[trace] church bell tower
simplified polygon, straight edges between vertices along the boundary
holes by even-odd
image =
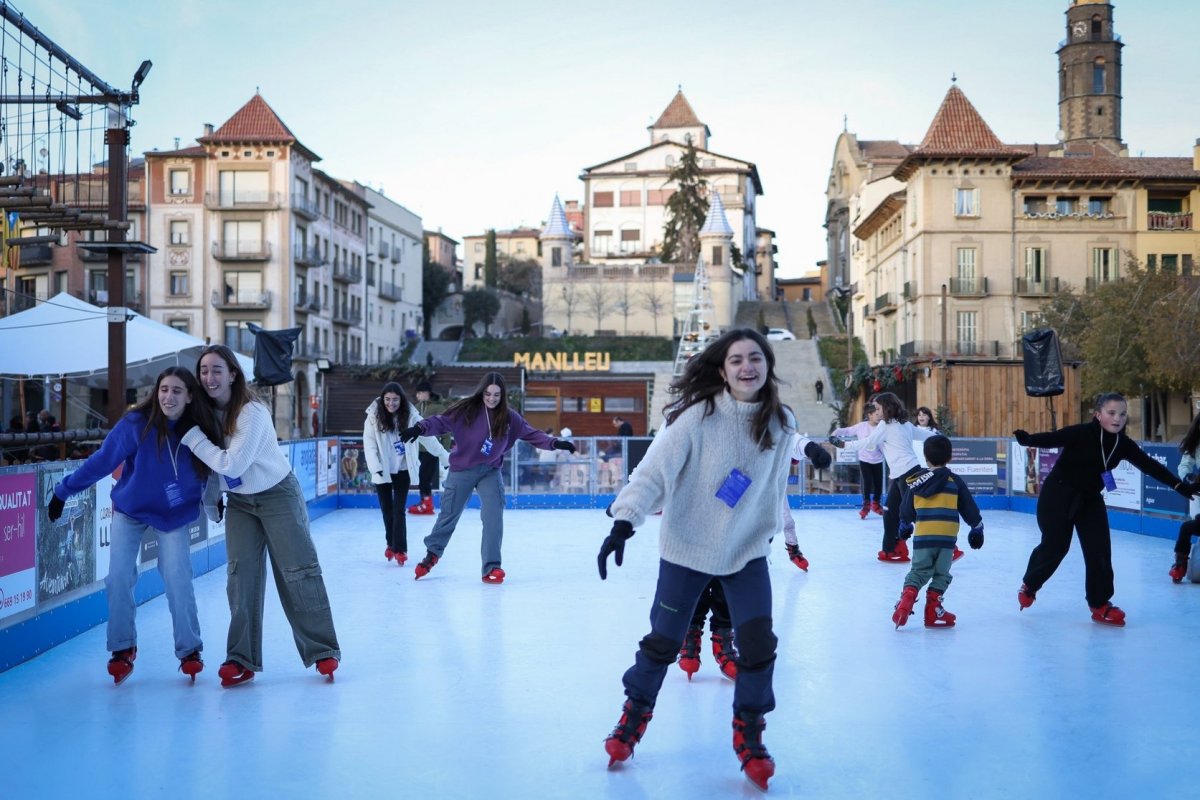
[[[1066,38],[1058,49],[1060,87],[1059,92],[1059,113],[1060,135],[1065,155],[1126,155],[1127,149],[1121,138],[1121,50],[1123,46],[1113,29],[1113,5],[1102,0],[1072,0],[1066,14]]]

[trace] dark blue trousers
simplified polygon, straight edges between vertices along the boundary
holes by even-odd
[[[733,703],[734,712],[767,713],[775,708],[775,700],[772,686],[776,639],[771,628],[772,594],[766,558],[759,558],[750,562],[739,572],[724,576],[713,576],[661,560],[654,602],[650,613],[651,631],[641,642],[633,664],[623,675],[626,696],[637,702],[653,706],[666,674],[680,648],[700,596],[713,577],[719,580],[725,592],[739,653]]]

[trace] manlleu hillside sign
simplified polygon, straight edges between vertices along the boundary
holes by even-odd
[[[594,372],[611,370],[611,358],[609,352],[557,353],[548,352],[544,353],[513,353],[513,367],[525,366],[529,371],[542,372]]]

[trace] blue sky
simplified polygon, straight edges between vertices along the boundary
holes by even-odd
[[[543,221],[555,196],[582,200],[581,169],[647,145],[649,126],[680,86],[712,134],[710,149],[757,163],[764,186],[758,223],[777,231],[782,275],[798,275],[824,256],[824,190],[834,143],[845,118],[859,138],[919,142],[956,73],[958,84],[1004,141],[1052,143],[1057,127],[1056,48],[1065,35],[1066,0],[1009,0],[1003,3],[932,0],[861,0],[852,4],[768,0],[744,5],[712,0],[586,3],[364,0],[271,2],[219,0],[18,0],[17,7],[34,25],[110,84],[125,86],[143,58],[155,62],[134,112],[134,152],[190,144],[206,123],[221,124],[258,90],[330,174],[371,184],[453,237]],[[1124,42],[1123,135],[1133,154],[1190,156],[1200,130],[1200,82],[1189,41],[1197,21],[1194,0],[1125,0],[1115,4],[1116,27]]]

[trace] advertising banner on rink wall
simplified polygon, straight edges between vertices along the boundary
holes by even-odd
[[[1185,517],[1188,513],[1188,502],[1171,487],[1162,484],[1153,478],[1143,476],[1144,490],[1144,510]],[[1165,467],[1176,476],[1182,454],[1176,445],[1164,444],[1146,444],[1142,447],[1149,455]]]
[[[1003,440],[979,440],[953,439],[952,444],[952,459],[949,468],[962,478],[973,495],[993,495],[997,493],[1000,464],[1007,458]]]
[[[338,489],[338,441],[334,439],[322,439],[317,441],[317,496],[323,496],[336,494]]]
[[[291,445],[290,462],[300,485],[305,500],[309,502],[314,501],[317,497],[317,442],[313,440],[294,441]]]
[[[25,473],[0,475],[0,619],[34,607],[36,599],[36,560],[37,472],[30,471]]]
[[[56,466],[42,469],[39,473],[39,506],[37,554],[38,562],[38,604],[47,602],[67,593],[87,586],[96,580],[95,565],[95,486],[74,495],[66,501],[62,516],[55,522],[50,522],[46,511],[55,486],[70,470]]]
[[[376,494],[369,477],[361,438],[341,438],[341,453],[339,471],[338,491],[343,494]]]
[[[113,509],[111,499],[111,492],[116,482],[115,476],[110,474],[101,479],[95,484],[94,491],[96,503],[95,518],[95,534],[94,545],[95,573],[98,579],[102,579],[108,575],[110,546],[111,546],[110,534],[113,518]]]

